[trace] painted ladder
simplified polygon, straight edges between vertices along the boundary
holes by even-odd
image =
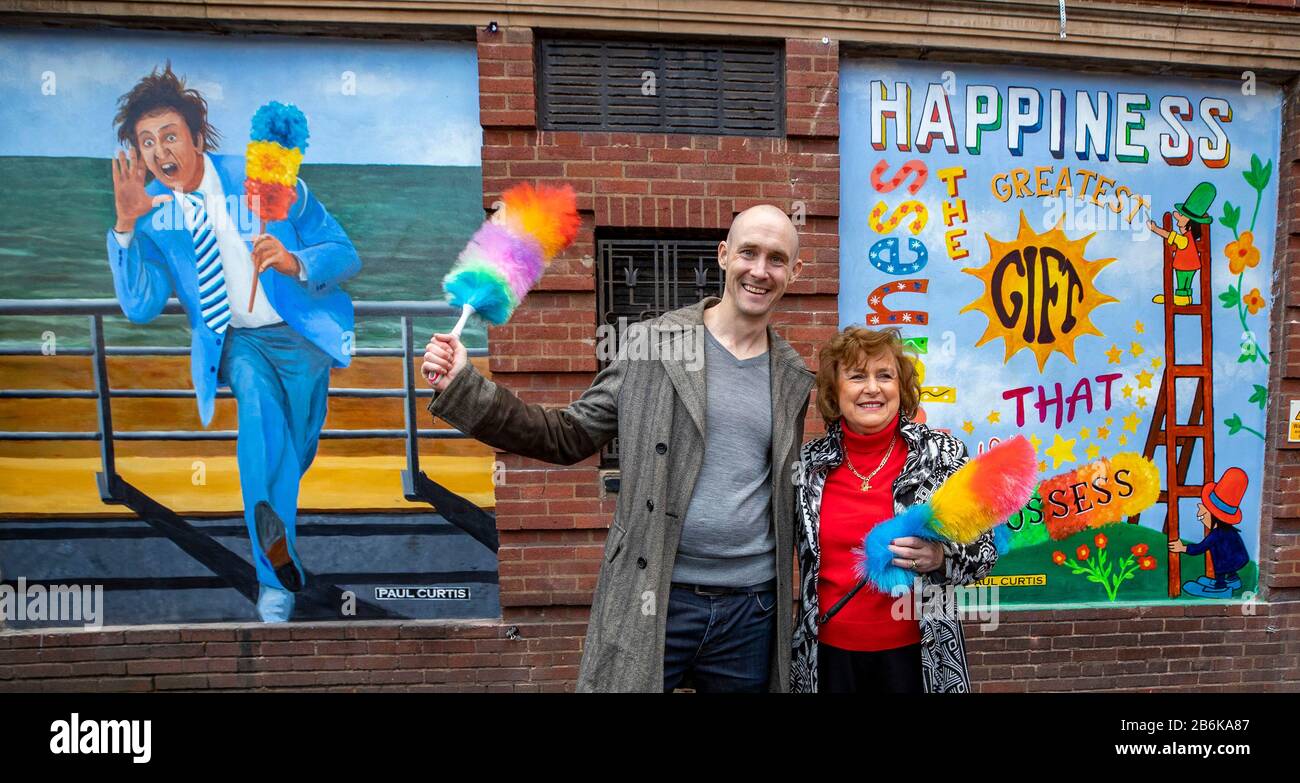
[[[1212,291],[1210,281],[1210,224],[1206,224],[1196,247],[1202,263],[1199,275],[1199,300],[1189,305],[1174,305],[1173,247],[1167,242],[1163,242],[1164,323],[1165,361],[1152,419],[1143,451],[1145,457],[1152,459],[1157,448],[1165,448],[1165,476],[1167,488],[1161,491],[1157,502],[1166,504],[1167,513],[1163,530],[1171,543],[1179,538],[1179,498],[1200,498],[1204,482],[1214,477],[1214,451]],[[1178,364],[1175,346],[1175,315],[1199,318],[1200,344],[1197,363]],[[1177,421],[1177,381],[1183,378],[1196,378],[1196,384],[1187,423]],[[1180,596],[1182,582],[1180,557],[1168,552],[1168,594],[1172,599]],[[1197,440],[1201,441],[1202,483],[1187,484]],[[1206,576],[1214,577],[1213,563],[1207,551],[1204,559]],[[1166,212],[1162,220],[1165,230],[1173,230],[1172,215]],[[1139,514],[1129,518],[1131,525],[1139,522]]]

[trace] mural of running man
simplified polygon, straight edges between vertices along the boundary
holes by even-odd
[[[237,457],[244,508],[259,586],[258,611],[263,622],[287,622],[306,577],[294,543],[299,483],[313,460],[326,414],[330,369],[350,364],[353,327],[353,302],[338,285],[360,271],[360,259],[346,233],[299,178],[296,199],[286,220],[274,221],[258,236],[245,201],[245,158],[215,153],[221,134],[208,123],[206,99],[175,74],[169,64],[145,77],[119,99],[114,125],[123,148],[112,163],[116,224],[107,234],[107,257],[122,310],[130,321],[145,324],[159,315],[169,297],[176,296],[185,309],[192,333],[191,376],[203,425],[211,423],[217,386],[230,386],[238,407]]]

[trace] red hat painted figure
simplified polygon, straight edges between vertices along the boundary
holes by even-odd
[[[1214,517],[1226,523],[1234,525],[1239,524],[1242,518],[1240,505],[1248,484],[1247,474],[1241,469],[1236,467],[1230,467],[1223,474],[1218,482],[1208,482],[1203,488],[1201,498],[1207,509]]]
[[[1214,576],[1205,575],[1184,583],[1182,587],[1184,593],[1192,597],[1218,599],[1230,599],[1243,585],[1239,572],[1249,564],[1250,557],[1237,525],[1242,521],[1241,503],[1248,485],[1248,477],[1244,470],[1236,466],[1225,469],[1218,482],[1207,482],[1203,488],[1196,518],[1207,528],[1204,538],[1199,543],[1187,545],[1179,537],[1169,541],[1169,552],[1193,556],[1206,555],[1211,558]]]

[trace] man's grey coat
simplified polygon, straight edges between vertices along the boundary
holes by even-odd
[[[623,352],[594,381],[581,398],[562,410],[524,404],[511,391],[484,378],[470,363],[429,406],[430,412],[486,444],[527,457],[568,465],[597,453],[616,434],[619,438],[621,477],[617,509],[607,539],[591,612],[577,686],[579,691],[662,691],[664,643],[670,584],[684,516],[700,471],[705,448],[705,382],[702,315],[720,300],[712,298],[629,328],[622,339]],[[768,326],[772,411],[771,517],[774,525],[778,608],[770,682],[772,691],[788,691],[793,624],[794,522],[794,482],[809,395],[815,380],[795,350]],[[653,345],[658,355],[639,356],[636,349]],[[697,341],[687,350],[681,340]]]

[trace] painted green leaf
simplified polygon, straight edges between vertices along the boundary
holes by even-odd
[[[1267,388],[1258,384],[1253,384],[1254,392],[1249,399],[1250,402],[1257,404],[1260,409],[1264,409],[1266,405],[1267,395]]]
[[[1243,172],[1243,177],[1250,186],[1257,191],[1261,191],[1266,187],[1268,182],[1271,177],[1272,163],[1271,159],[1265,166],[1257,155],[1252,154],[1250,169],[1248,172]]]
[[[1237,307],[1240,300],[1240,293],[1235,285],[1230,285],[1226,291],[1219,296],[1224,308],[1232,309]]]
[[[1229,435],[1234,435],[1242,429],[1243,423],[1239,415],[1235,413],[1229,418],[1224,420],[1224,424],[1229,428]]]
[[[1223,214],[1220,218],[1220,223],[1226,227],[1235,231],[1239,223],[1241,208],[1233,206],[1231,202],[1225,201],[1223,207]]]

